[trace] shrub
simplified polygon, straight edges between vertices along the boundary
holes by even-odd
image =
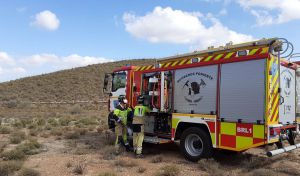
[[[76,128],[75,131],[76,132],[80,134],[81,135],[85,135],[87,131],[87,129],[83,128]]]
[[[90,125],[98,125],[98,123],[96,119],[92,118],[83,118],[79,120],[75,123],[77,124]]]
[[[122,154],[122,153],[125,151],[121,150],[117,152],[114,146],[106,146],[102,151],[102,156],[104,160],[114,160],[117,156]]]
[[[50,134],[56,136],[61,136],[63,134],[63,130],[60,128],[55,128],[51,130]]]
[[[18,144],[25,139],[26,135],[25,132],[21,131],[15,131],[17,132],[13,132],[10,136],[10,138],[9,138],[11,143],[14,144]]]
[[[39,126],[44,126],[46,124],[46,120],[43,118],[39,118],[35,120],[37,121],[35,123]]]
[[[152,163],[161,163],[163,161],[163,157],[159,155],[158,156],[154,156],[151,160]]]
[[[144,167],[139,167],[137,171],[139,173],[144,173],[146,170],[146,168]]]
[[[1,156],[4,160],[20,160],[25,158],[25,154],[24,152],[20,150],[15,149],[13,150],[7,151],[2,153]]]
[[[4,126],[0,126],[0,134],[10,134],[11,130],[11,128]]]
[[[16,150],[20,150],[21,151],[25,154],[27,155],[31,155],[36,154],[41,152],[37,150],[39,149],[43,146],[36,140],[31,140],[26,142],[25,143],[20,145],[16,147]]]
[[[30,129],[29,134],[32,136],[37,136],[39,132],[39,130],[37,129]]]
[[[7,161],[3,162],[0,162],[0,176],[6,176],[11,175],[16,171],[20,170],[22,166],[23,163],[19,161]]]
[[[69,124],[70,121],[71,123],[71,119],[69,118],[60,118],[59,120],[59,124],[62,126],[68,126]]]
[[[51,119],[48,119],[47,123],[54,127],[58,126],[59,124],[57,120],[53,118],[49,118]]]
[[[130,160],[126,159],[128,160],[122,159],[117,159],[119,160],[115,161],[115,165],[117,166],[124,167],[132,167],[137,166],[137,163],[135,161],[128,159]]]
[[[24,168],[20,171],[19,176],[38,176],[41,174],[39,172],[33,169],[28,168]]]
[[[17,100],[9,100],[6,104],[7,107],[10,108],[16,108],[18,104]]]
[[[69,160],[66,165],[67,169],[68,168],[72,167],[72,164]]]
[[[76,132],[68,132],[64,135],[65,139],[78,139],[80,137],[80,133],[75,131]]]
[[[164,166],[160,168],[160,171],[156,173],[156,176],[175,176],[179,175],[180,171],[178,167],[179,166],[173,165],[166,165],[168,166]]]
[[[85,167],[85,165],[81,163],[78,163],[78,164],[74,166],[73,171],[73,173],[78,174],[80,175],[84,173]]]

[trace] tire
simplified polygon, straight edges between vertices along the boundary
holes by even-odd
[[[210,136],[207,132],[200,128],[194,127],[190,127],[183,132],[180,139],[180,147],[181,151],[186,159],[193,162],[197,162],[198,161],[202,158],[209,158],[211,157],[213,153],[213,149],[211,140]]]

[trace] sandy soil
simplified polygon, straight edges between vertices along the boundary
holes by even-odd
[[[299,158],[300,150],[290,153],[271,158],[265,157],[265,148],[258,148],[252,149],[240,154],[230,152],[218,151],[213,159],[208,160],[198,163],[193,163],[185,160],[180,153],[179,149],[175,144],[155,145],[146,144],[144,149],[145,159],[136,159],[132,153],[126,153],[111,159],[105,159],[103,151],[105,152],[105,146],[95,146],[89,145],[86,139],[93,140],[92,143],[97,145],[97,135],[94,134],[85,139],[81,139],[77,141],[67,140],[58,140],[53,137],[40,139],[40,143],[44,145],[45,151],[39,154],[30,156],[26,161],[24,167],[32,168],[40,172],[44,176],[67,176],[76,175],[73,171],[75,166],[79,164],[84,167],[84,173],[81,175],[90,176],[97,176],[98,174],[107,172],[125,176],[138,175],[156,175],[161,168],[171,164],[179,168],[179,175],[188,175],[192,176],[203,175],[241,175],[264,175],[267,173],[271,174],[268,170],[279,171],[278,175],[297,175],[300,171],[300,162]],[[119,161],[134,163],[129,166],[121,166],[115,163]],[[86,150],[87,153],[82,152],[76,154],[76,150],[89,147],[93,149]],[[163,160],[153,163],[156,158],[160,158]],[[139,173],[140,168],[146,169],[143,173]],[[73,148],[76,148],[75,153]],[[98,141],[100,145],[102,143]]]

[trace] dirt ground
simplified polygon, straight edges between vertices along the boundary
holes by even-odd
[[[0,112],[0,116],[10,123],[2,123],[0,127],[8,126],[11,130],[10,134],[0,134],[0,148],[3,144],[3,152],[11,150],[24,143],[24,141],[31,139],[36,139],[41,146],[38,152],[26,156],[23,160],[22,168],[27,168],[34,169],[40,176],[70,176],[74,175],[97,176],[111,176],[115,175],[120,176],[142,175],[151,176],[182,176],[187,175],[191,176],[206,175],[219,176],[228,175],[249,175],[258,176],[262,175],[266,176],[271,175],[300,175],[300,150],[297,150],[270,158],[265,155],[266,150],[270,150],[275,148],[275,146],[267,146],[251,149],[242,153],[238,153],[216,150],[213,158],[209,159],[203,159],[196,163],[185,160],[181,154],[177,144],[165,144],[161,145],[145,144],[143,152],[146,158],[141,159],[136,159],[133,153],[123,151],[117,154],[111,144],[113,140],[113,134],[108,131],[105,127],[105,114],[96,110],[90,111],[79,111],[75,113],[74,109],[70,108],[65,109],[61,108],[51,111],[45,110],[35,110],[33,109],[25,111],[18,110],[15,117],[8,116],[12,110],[9,110]],[[10,143],[10,137],[15,131],[24,131],[27,137],[19,144],[14,144]],[[16,125],[22,115],[27,118],[27,121],[22,122],[24,126]],[[22,175],[20,170],[9,175]],[[0,164],[6,162],[3,157],[0,160]],[[15,119],[10,122],[9,118]],[[103,117],[98,118],[101,113]],[[42,119],[46,116],[46,120]]]

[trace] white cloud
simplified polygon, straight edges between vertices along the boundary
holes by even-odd
[[[43,65],[47,63],[58,63],[59,61],[59,60],[58,56],[57,56],[53,54],[35,54],[37,55],[33,55],[25,58],[20,61],[27,66],[31,66],[34,67]]]
[[[4,64],[10,65],[14,65],[15,63],[12,57],[5,52],[0,52],[0,64],[6,65]]]
[[[163,42],[168,43],[183,44],[196,45],[197,47],[204,48],[211,45],[223,45],[231,40],[235,43],[252,40],[254,38],[249,35],[239,33],[230,29],[222,24],[222,23],[211,14],[204,15],[199,12],[186,12],[179,10],[174,10],[170,7],[164,8],[160,7],[156,7],[153,11],[143,16],[137,16],[132,13],[127,13],[129,12],[123,14],[123,19],[125,26],[126,31],[133,35],[134,37],[147,40],[154,43]],[[203,22],[208,22],[212,25],[204,25]]]
[[[282,24],[293,20],[300,20],[300,0],[237,0],[240,5],[247,10],[248,10],[252,13],[251,14],[255,16],[257,20],[257,25],[261,25]]]
[[[0,82],[16,79],[21,77],[30,76],[57,71],[62,69],[66,69],[78,67],[107,62],[114,61],[111,59],[107,59],[102,57],[82,56],[76,54],[72,54],[68,56],[58,56],[54,54],[37,54],[29,56],[21,57],[13,57],[9,56],[6,52],[0,52]],[[3,58],[5,58],[5,62],[1,62]]]
[[[35,19],[31,24],[34,26],[45,29],[51,31],[57,30],[59,28],[60,22],[60,21],[54,13],[48,10],[45,10],[35,15]]]

